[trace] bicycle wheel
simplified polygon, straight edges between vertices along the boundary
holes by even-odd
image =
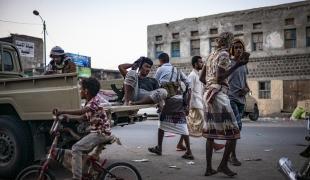
[[[37,180],[42,166],[36,165],[32,165],[34,166],[30,166],[24,169],[20,172],[15,180]],[[55,178],[53,174],[49,171],[47,169],[43,175],[43,179],[41,180],[55,180]]]
[[[100,180],[142,180],[141,176],[137,168],[130,164],[125,162],[116,162],[118,163],[114,163],[107,167],[106,170],[109,172],[103,172],[99,177]]]

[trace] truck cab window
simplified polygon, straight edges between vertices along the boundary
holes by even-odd
[[[8,52],[6,51],[4,51],[3,54],[3,69],[4,67],[3,71],[13,71],[14,68],[12,55]]]

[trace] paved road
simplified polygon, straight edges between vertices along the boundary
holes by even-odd
[[[103,156],[108,158],[110,163],[116,161],[126,161],[131,163],[137,167],[145,180],[186,180],[191,179],[195,180],[214,179],[227,179],[223,174],[218,174],[211,177],[207,177],[203,176],[205,168],[205,138],[191,138],[191,145],[194,156],[195,156],[194,165],[187,165],[188,161],[181,158],[182,152],[175,152],[175,146],[179,138],[178,134],[172,137],[165,137],[163,147],[163,156],[158,156],[151,154],[147,151],[147,147],[155,145],[157,138],[156,134],[158,121],[148,121],[137,123],[133,125],[122,127],[114,127],[113,132],[116,136],[120,137],[124,145],[122,146],[114,145],[110,145],[105,152]],[[303,159],[297,154],[304,149],[303,145],[305,145],[304,136],[306,132],[304,126],[304,122],[293,122],[269,120],[269,121],[252,122],[248,121],[244,123],[244,128],[242,132],[242,139],[238,141],[237,149],[239,158],[243,163],[241,167],[231,167],[239,175],[233,179],[248,180],[259,180],[263,179],[270,180],[284,179],[276,168],[278,159],[283,156],[289,157],[298,168],[302,165]],[[213,154],[214,168],[216,168],[220,162],[223,152]],[[138,159],[147,159],[150,161],[141,163],[130,161]],[[263,161],[244,161],[249,158],[261,158]],[[58,170],[56,174],[62,174],[59,179],[63,179],[64,175]],[[176,165],[178,169],[169,168],[170,165]],[[65,176],[69,175],[68,171]]]

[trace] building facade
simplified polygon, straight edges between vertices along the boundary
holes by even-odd
[[[18,48],[20,55],[23,68],[24,72],[29,75],[40,74],[44,71],[43,58],[43,39],[25,35],[13,34],[12,34],[8,37],[0,38],[0,41],[3,41],[8,42],[13,44]]]
[[[190,60],[192,56],[199,55],[205,58],[212,52],[216,45],[215,40],[221,32],[228,31],[232,32],[236,38],[240,38],[245,42],[246,50],[251,53],[250,60],[248,67],[249,72],[248,77],[248,83],[252,91],[253,96],[257,99],[261,115],[265,115],[282,112],[291,112],[296,106],[298,100],[310,99],[310,1],[303,1],[292,3],[279,5],[225,13],[195,18],[190,18],[173,22],[153,25],[149,25],[147,29],[148,49],[148,56],[158,64],[156,56],[162,52],[166,52],[170,55],[172,63],[188,74],[191,70]]]
[[[110,80],[119,79],[123,79],[122,76],[118,70],[101,69],[96,68],[92,68],[91,71],[91,75],[99,80]]]

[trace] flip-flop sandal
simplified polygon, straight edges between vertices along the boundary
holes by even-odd
[[[219,168],[218,167],[217,172],[221,172],[230,177],[232,177],[238,174],[234,172],[227,168],[228,169],[223,168]]]
[[[207,170],[206,169],[205,176],[210,176],[218,173],[217,172],[217,171],[213,169],[210,171],[211,170]]]
[[[160,155],[162,155],[162,153],[159,149],[158,146],[154,146],[156,147],[152,147],[148,148],[148,151],[155,154]]]
[[[189,154],[185,153],[182,157],[182,158],[190,160],[194,160],[194,156],[191,154]]]

